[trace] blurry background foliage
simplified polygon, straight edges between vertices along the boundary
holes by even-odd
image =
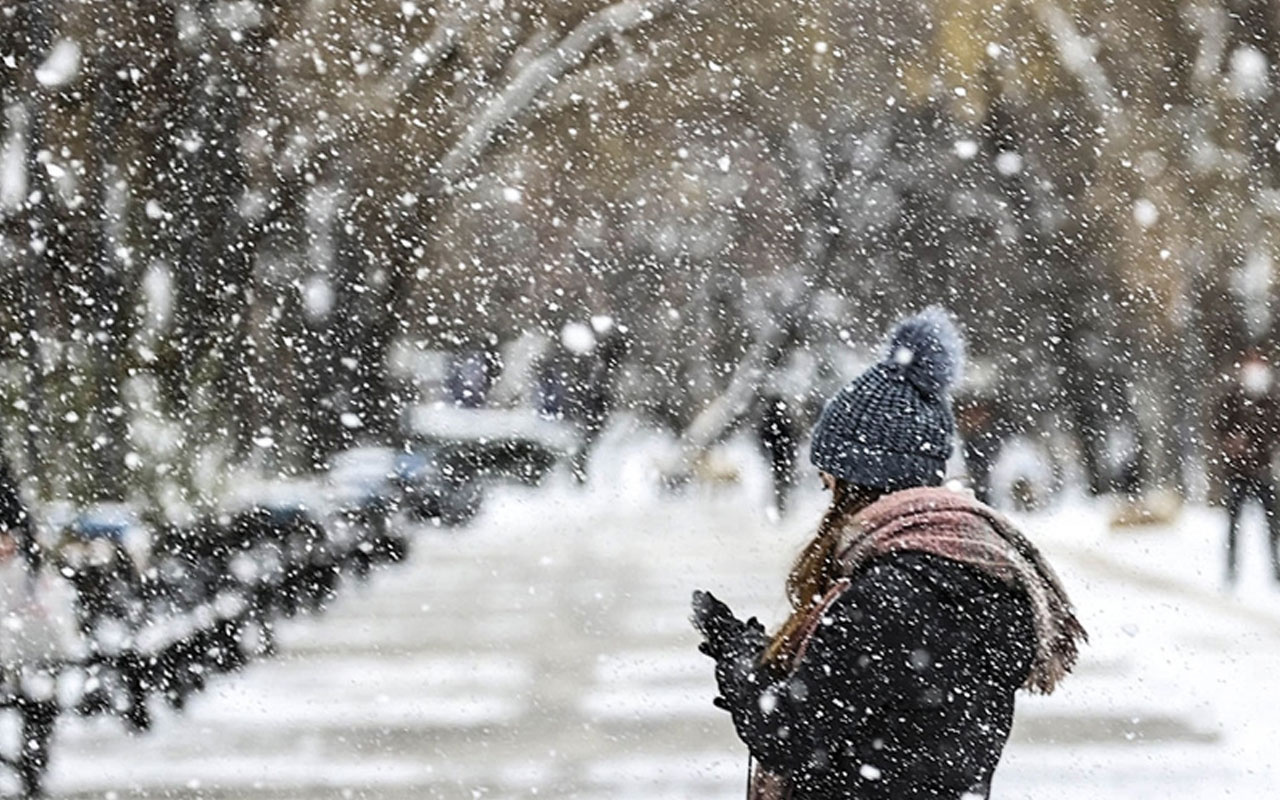
[[[658,423],[682,430],[746,368],[768,374],[802,352],[816,356],[813,384],[839,380],[837,350],[867,343],[898,313],[936,300],[954,309],[971,334],[973,350],[1028,430],[1067,430],[1086,464],[1099,460],[1109,430],[1129,426],[1142,442],[1144,482],[1186,485],[1207,466],[1200,435],[1221,375],[1250,341],[1271,348],[1280,98],[1272,87],[1280,57],[1280,3],[1267,0],[619,0],[359,0],[3,0],[0,7],[0,310],[7,447],[44,496],[69,493],[84,500],[161,492],[196,493],[228,462],[307,470],[356,437],[392,435],[408,393],[388,368],[397,341],[428,349],[495,347],[529,330],[557,331],[566,321],[609,313],[630,332],[623,403]]]

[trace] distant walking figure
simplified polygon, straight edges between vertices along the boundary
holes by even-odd
[[[991,395],[976,390],[968,392],[957,404],[956,415],[959,430],[962,440],[962,453],[973,491],[978,500],[988,504],[992,504],[992,474],[995,462],[1000,453],[1006,433],[997,402]]]
[[[786,583],[793,613],[771,637],[754,618],[743,623],[709,593],[694,592],[694,623],[705,638],[699,649],[716,660],[717,706],[727,709],[755,764],[750,774],[750,800],[889,800],[985,798],[1011,727],[1017,688],[1049,693],[1072,667],[1085,634],[1059,581],[1035,547],[1003,517],[968,494],[940,487],[955,428],[948,391],[962,360],[962,341],[946,313],[935,307],[901,323],[891,335],[884,358],[829,400],[814,430],[811,456],[833,498],[814,538],[798,557]]]
[[[22,500],[17,481],[12,473],[8,459],[3,453],[4,443],[0,438],[0,555],[7,548],[11,547],[25,559],[28,568],[33,571],[39,566],[39,552],[35,539],[31,518]]]
[[[800,435],[791,404],[783,398],[773,394],[766,394],[761,399],[760,417],[756,427],[757,439],[769,466],[772,484],[772,501],[771,510],[776,517],[780,517],[786,513],[790,491],[794,483]]]
[[[1272,557],[1272,568],[1276,579],[1280,581],[1280,522],[1273,462],[1276,453],[1280,406],[1275,393],[1271,370],[1265,359],[1257,351],[1250,351],[1242,361],[1239,373],[1226,392],[1213,423],[1220,440],[1229,520],[1226,545],[1226,580],[1230,585],[1237,580],[1237,547],[1240,516],[1245,502],[1252,498],[1258,500],[1266,514]]]

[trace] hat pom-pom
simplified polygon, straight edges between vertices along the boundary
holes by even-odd
[[[887,344],[886,362],[891,364],[912,384],[923,393],[936,396],[942,394],[960,378],[965,352],[964,340],[950,314],[940,306],[932,306],[899,322],[892,331]]]

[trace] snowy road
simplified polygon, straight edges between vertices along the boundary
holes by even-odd
[[[781,529],[767,524],[741,494],[706,495],[670,501],[579,493],[566,486],[545,494],[507,493],[471,529],[457,532],[422,529],[410,564],[382,573],[371,586],[349,593],[323,619],[290,623],[282,633],[282,656],[218,683],[182,716],[163,715],[152,734],[132,740],[110,722],[64,726],[49,783],[55,798],[440,798],[717,799],[742,797],[744,757],[726,716],[710,706],[711,676],[685,620],[689,589],[710,587],[740,611],[776,621],[784,610],[779,586],[787,562],[816,514],[816,496]],[[1190,513],[1180,530],[1121,536],[1105,532],[1101,517],[1084,507],[1033,520],[1028,527],[1052,551],[1094,639],[1077,674],[1052,698],[1024,697],[995,798],[1130,798],[1155,791],[1164,800],[1209,796],[1268,797],[1279,776],[1274,745],[1280,702],[1274,692],[1280,672],[1280,597],[1255,574],[1241,596],[1225,596],[1216,588],[1218,515]]]

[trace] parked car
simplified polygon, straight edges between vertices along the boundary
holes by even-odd
[[[460,525],[470,520],[482,505],[485,484],[495,480],[514,480],[531,486],[540,483],[559,460],[572,456],[582,445],[580,432],[569,423],[540,416],[531,408],[469,408],[434,402],[409,408],[404,421],[405,437],[409,444],[396,472],[412,513],[421,518],[438,520],[445,525]]]

